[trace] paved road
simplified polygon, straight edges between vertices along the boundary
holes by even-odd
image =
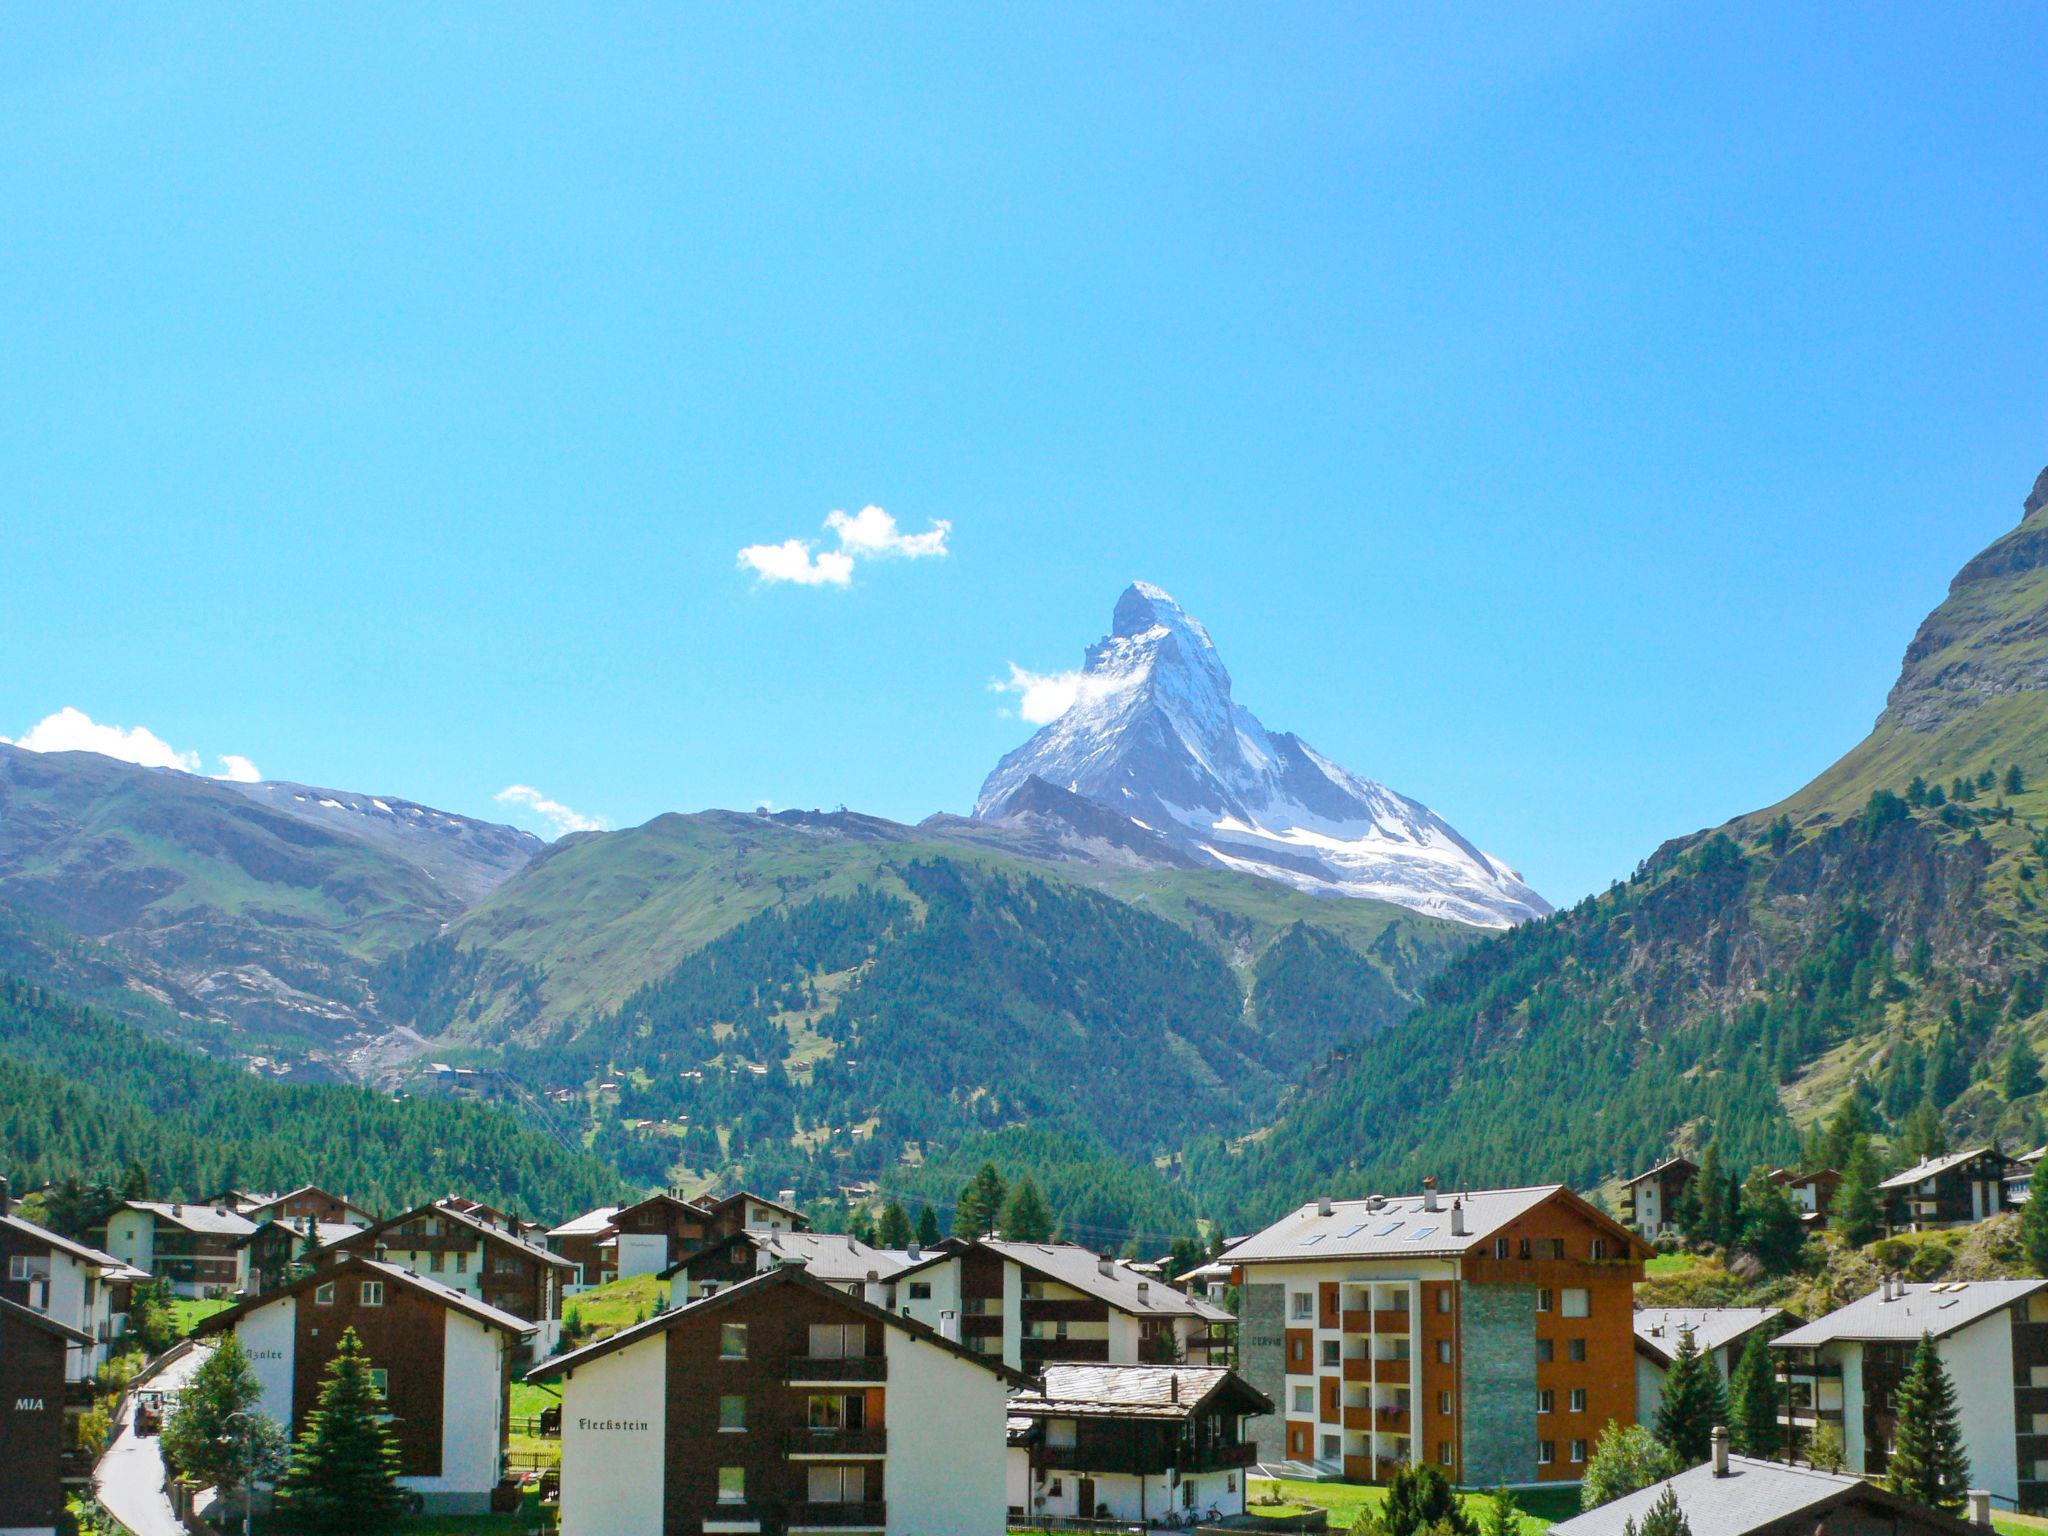
[[[165,1470],[158,1436],[138,1436],[133,1428],[134,1404],[131,1399],[124,1411],[112,1442],[95,1470],[95,1490],[102,1506],[134,1536],[185,1536],[184,1527],[177,1521],[164,1490]],[[204,1349],[194,1349],[165,1368],[147,1385],[171,1394],[179,1391],[209,1353]]]

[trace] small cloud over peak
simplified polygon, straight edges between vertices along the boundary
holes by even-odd
[[[68,705],[38,721],[20,738],[0,737],[0,741],[27,750],[46,753],[90,752],[139,766],[168,769],[201,776],[204,759],[198,751],[179,751],[145,726],[124,727],[95,721],[83,711]],[[250,758],[226,753],[217,760],[222,770],[213,777],[239,782],[257,782],[262,777]]]
[[[763,584],[787,583],[808,586],[850,586],[856,560],[897,558],[912,559],[945,556],[952,524],[947,520],[934,520],[928,530],[913,535],[902,532],[893,516],[879,506],[869,505],[854,515],[834,509],[823,524],[836,541],[836,548],[817,550],[810,541],[792,537],[780,543],[749,545],[738,551],[738,565],[753,572]]]
[[[1130,679],[1107,678],[1077,670],[1046,674],[1033,673],[1012,662],[1009,666],[1009,678],[990,681],[990,692],[1016,695],[1019,700],[1014,714],[1027,723],[1042,726],[1059,718],[1081,700],[1104,697],[1130,685]]]
[[[550,798],[534,787],[521,784],[513,784],[498,792],[494,798],[499,804],[523,808],[544,821],[557,838],[572,832],[608,830],[608,822],[602,817],[588,816],[560,802]]]

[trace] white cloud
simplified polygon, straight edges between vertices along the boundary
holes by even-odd
[[[894,517],[879,506],[870,505],[853,515],[834,509],[825,520],[825,528],[834,535],[838,548],[816,552],[810,541],[792,538],[777,544],[748,545],[737,553],[740,567],[752,570],[764,583],[787,582],[802,585],[849,586],[857,559],[944,557],[948,553],[947,542],[952,526],[949,520],[934,520],[927,532],[903,534]]]
[[[499,804],[519,806],[529,810],[547,822],[557,837],[573,832],[607,830],[608,824],[603,818],[587,816],[547,796],[531,786],[514,784],[497,793],[494,797]]]
[[[180,752],[144,726],[128,728],[97,722],[78,708],[67,706],[35,723],[21,738],[0,737],[0,741],[36,752],[91,752],[141,766],[167,768],[196,775],[202,772],[202,755],[195,751]],[[239,782],[258,782],[261,776],[252,761],[242,755],[224,754],[218,760],[222,770],[216,777]]]
[[[989,685],[990,692],[1018,695],[1016,714],[1029,724],[1044,725],[1063,716],[1078,700],[1102,698],[1131,685],[1131,680],[1101,678],[1078,670],[1038,675],[1010,662],[1008,679],[993,680]]]

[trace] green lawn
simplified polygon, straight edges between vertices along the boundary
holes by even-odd
[[[1247,1483],[1253,1513],[1281,1513],[1317,1508],[1329,1510],[1331,1529],[1350,1529],[1366,1513],[1384,1507],[1385,1489],[1355,1484],[1253,1478]],[[1524,1517],[1524,1531],[1534,1533],[1547,1531],[1551,1524],[1578,1512],[1578,1490],[1519,1491],[1515,1496]],[[1468,1513],[1479,1517],[1489,1501],[1485,1494],[1467,1494],[1462,1497]],[[1275,1507],[1257,1501],[1277,1493],[1284,1503]]]
[[[173,1299],[170,1304],[173,1326],[180,1337],[187,1336],[200,1321],[233,1305],[230,1299]]]
[[[615,1281],[568,1298],[564,1306],[564,1315],[574,1312],[589,1332],[577,1340],[578,1345],[605,1337],[652,1315],[666,1305],[670,1287],[654,1275],[648,1274]]]
[[[1645,1271],[1647,1277],[1667,1277],[1686,1273],[1695,1266],[1696,1260],[1694,1256],[1686,1253],[1659,1254],[1646,1262]]]
[[[522,1536],[539,1528],[540,1519],[538,1501],[529,1494],[518,1513],[497,1515],[430,1515],[405,1519],[396,1528],[398,1536]]]

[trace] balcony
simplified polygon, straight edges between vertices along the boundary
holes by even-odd
[[[786,1379],[791,1383],[879,1383],[887,1380],[887,1357],[878,1355],[859,1357],[818,1357],[802,1356],[789,1358]]]
[[[1373,1368],[1372,1380],[1379,1384],[1406,1385],[1411,1381],[1412,1361],[1403,1359],[1379,1359],[1372,1362]]]
[[[1390,1408],[1381,1408],[1374,1412],[1374,1427],[1377,1433],[1407,1435],[1411,1433],[1411,1414],[1407,1411]]]
[[[1372,1314],[1374,1332],[1383,1334],[1402,1335],[1409,1333],[1411,1324],[1409,1311],[1404,1310],[1377,1311]]]
[[[1073,1322],[1104,1321],[1108,1314],[1107,1305],[1103,1301],[1087,1298],[1050,1298],[1023,1301],[1021,1315],[1027,1322],[1034,1321],[1054,1322],[1061,1321]]]
[[[1341,1315],[1341,1330],[1348,1333],[1365,1333],[1370,1331],[1371,1315],[1367,1310],[1346,1310]]]
[[[1349,1406],[1344,1409],[1343,1426],[1347,1431],[1370,1432],[1372,1409],[1361,1406]]]
[[[784,1438],[784,1454],[794,1457],[845,1457],[883,1455],[886,1451],[886,1430],[883,1426],[833,1429],[801,1429],[790,1431]]]
[[[1348,1382],[1370,1382],[1375,1379],[1373,1369],[1375,1362],[1365,1357],[1348,1357],[1343,1360],[1343,1379]]]
[[[883,1529],[887,1524],[886,1505],[880,1501],[843,1504],[807,1503],[787,1506],[787,1529],[792,1532],[864,1529]]]
[[[1198,1449],[1184,1458],[1181,1464],[1182,1473],[1189,1474],[1253,1466],[1258,1458],[1257,1446],[1249,1441],[1232,1444],[1224,1444]]]

